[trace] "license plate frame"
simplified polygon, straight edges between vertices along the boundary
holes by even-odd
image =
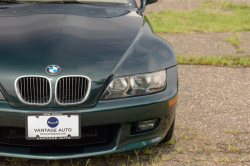
[[[25,138],[28,140],[59,140],[76,139],[80,139],[81,137],[81,114],[78,112],[66,112],[62,113],[58,112],[30,112],[25,114]],[[31,119],[34,121],[35,118],[39,118],[43,118],[43,119],[43,120],[40,119],[40,121],[46,121],[44,119],[46,119],[52,118],[53,117],[61,119],[68,117],[69,118],[74,118],[75,120],[78,119],[78,122],[73,122],[75,123],[79,123],[74,127],[78,127],[78,129],[74,129],[74,133],[78,132],[78,134],[73,134],[73,136],[67,134],[67,136],[65,135],[61,135],[47,136],[41,137],[41,133],[34,137],[35,136],[30,136],[35,134],[29,134],[29,124]],[[58,119],[59,123],[58,126],[52,128],[48,126],[48,120],[47,120],[46,124],[49,130],[50,129],[59,129],[56,127],[59,127],[60,122]],[[29,118],[30,117],[31,117],[33,118]],[[48,132],[43,132],[46,133]],[[59,132],[54,132],[57,133]],[[62,134],[64,133],[59,133]],[[45,125],[44,123],[43,125]],[[63,132],[65,132],[64,130]]]

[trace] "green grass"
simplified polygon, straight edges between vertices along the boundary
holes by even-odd
[[[171,138],[168,142],[163,143],[163,144],[168,145],[174,145],[176,142],[175,138]]]
[[[227,129],[225,129],[224,132],[227,133],[235,135],[237,135],[238,131],[238,129],[233,130]]]
[[[28,161],[30,159],[18,158],[10,158],[6,157],[5,160],[11,163],[24,163]]]
[[[198,9],[192,10],[183,10],[179,11],[171,10],[163,10],[157,13],[152,13],[151,11],[149,18],[151,23],[154,28],[155,32],[170,33],[177,33],[184,32],[182,33],[199,32],[203,32],[207,33],[214,32],[218,32],[233,31],[231,32],[240,31],[250,31],[250,7],[246,4],[234,4],[231,2],[218,2],[211,0],[205,0]]]
[[[182,150],[182,148],[175,148],[178,153],[179,151],[179,154]]]
[[[225,40],[235,47],[237,53],[243,53],[244,52],[244,48],[243,50],[240,46],[242,42],[241,39],[237,33],[232,33],[231,36],[230,36]]]
[[[180,64],[184,64],[201,65],[208,65],[221,66],[238,67],[250,67],[250,57],[229,56],[183,56],[177,55],[177,63]]]
[[[240,151],[240,148],[235,146],[233,146],[229,144],[228,145],[228,149],[231,151]]]
[[[154,150],[156,146],[157,145],[153,146],[150,146],[142,149],[143,154],[149,155],[147,154],[153,154]]]
[[[239,37],[236,33],[233,33],[231,36],[226,39],[226,41],[233,45],[234,46],[239,46],[241,43],[241,41]]]
[[[212,146],[206,149],[211,150],[216,150],[217,146],[215,145],[213,146]]]

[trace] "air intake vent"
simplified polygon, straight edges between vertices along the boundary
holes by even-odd
[[[57,80],[56,87],[56,100],[59,104],[63,105],[67,105],[78,104],[82,103],[86,100],[89,95],[91,86],[91,82],[89,78],[84,76],[63,76],[65,77],[61,77]]]
[[[48,79],[48,78],[41,76],[24,76],[16,79],[15,83],[15,87],[16,91],[18,97],[23,103],[33,105],[46,105],[50,102],[52,94],[51,89],[51,85],[49,80]]]
[[[102,126],[94,126],[82,127],[81,130],[81,138],[76,140],[75,139],[69,140],[26,140],[25,137],[25,128],[7,127],[0,127],[0,144],[5,145],[26,146],[35,146],[40,147],[40,146],[44,147],[59,146],[72,146],[91,145],[107,143],[109,139],[113,140],[115,139],[111,139],[115,136],[114,130],[119,126],[115,125],[104,125]]]

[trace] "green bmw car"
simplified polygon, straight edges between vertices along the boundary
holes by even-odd
[[[178,95],[178,75],[176,58],[172,45],[155,34],[149,20],[142,14],[146,6],[158,0],[141,0],[141,6],[138,7],[135,0],[59,0],[52,1],[40,0],[0,0],[0,156],[40,159],[61,159],[82,157],[114,153],[141,148],[170,140],[173,134]]]

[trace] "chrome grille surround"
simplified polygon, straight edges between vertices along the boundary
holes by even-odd
[[[33,75],[25,75],[27,76],[22,76],[18,77],[15,81],[15,89],[17,96],[22,103],[30,105],[47,105],[51,102],[52,98],[52,86],[50,81],[47,77],[43,76]],[[46,99],[46,97],[49,97],[49,99],[45,100],[48,102],[42,102],[42,97]],[[21,85],[21,88],[20,85],[20,80],[23,80],[24,78],[24,82],[21,82],[21,84],[24,83],[24,86]],[[36,80],[40,78],[43,78],[39,80],[40,89],[38,86],[37,83],[39,82]],[[31,82],[33,84],[33,88],[29,86]],[[27,93],[24,94],[24,97],[22,93],[26,90]],[[45,92],[45,90],[44,90],[46,88],[46,90],[49,90],[49,93]],[[35,99],[35,95],[37,95],[37,99]],[[43,89],[42,89],[41,85],[43,84]],[[47,82],[45,82],[43,81],[47,80]],[[44,83],[45,85],[46,83],[45,88],[44,87]],[[40,92],[40,93],[38,96],[38,92]],[[45,97],[44,93],[46,93],[46,95]],[[29,98],[30,96],[31,100],[29,100]],[[23,88],[24,88],[24,90],[20,89]],[[33,96],[33,100],[32,102],[32,98]],[[26,79],[27,83],[25,81]],[[36,90],[37,92],[37,93],[35,92]],[[40,81],[43,80],[42,82]],[[28,101],[27,99],[28,96]],[[36,82],[36,86],[35,84]],[[43,96],[42,94],[43,93]]]
[[[80,104],[84,102],[88,99],[90,93],[91,85],[92,83],[90,78],[86,76],[78,75],[66,75],[68,76],[63,76],[58,78],[56,82],[55,89],[55,98],[56,102],[60,105],[73,105]],[[59,91],[60,88],[63,91]],[[69,101],[64,101],[67,100]],[[65,83],[64,81],[65,79]]]

